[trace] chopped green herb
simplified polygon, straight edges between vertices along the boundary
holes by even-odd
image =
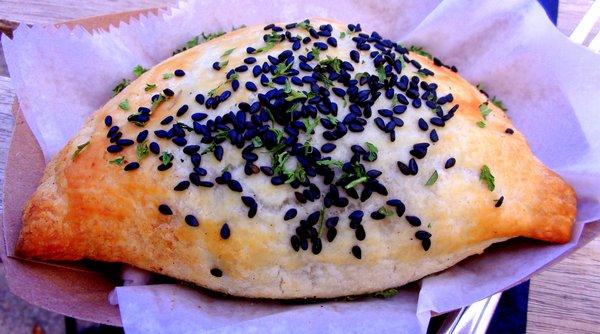
[[[325,223],[326,208],[322,208],[320,211],[319,218],[319,226],[318,235],[321,236],[325,226],[324,221]]]
[[[268,34],[264,46],[259,48],[254,51],[255,54],[263,52],[268,51],[274,47],[276,43],[278,43],[282,41],[281,35],[276,32],[272,32],[269,36]]]
[[[125,159],[124,156],[121,156],[113,160],[111,160],[110,159],[109,164],[113,164],[119,166],[123,165]]]
[[[422,47],[418,47],[414,45],[411,45],[408,50],[415,53],[426,57],[430,59],[433,59],[433,56],[429,53],[425,51],[424,51]]]
[[[165,151],[163,151],[161,158],[162,164],[164,165],[168,165],[172,160],[172,156],[169,152]]]
[[[90,141],[88,141],[84,143],[77,146],[77,149],[73,152],[72,156],[72,160],[75,160],[76,157],[89,145]]]
[[[162,74],[162,78],[165,80],[167,80],[173,77],[174,75],[174,73],[172,72],[167,72]]]
[[[286,174],[287,180],[284,182],[287,184],[294,182],[294,181],[303,182],[306,180],[306,172],[303,167],[299,164],[297,164],[295,169],[292,171],[284,171],[285,176]]]
[[[482,180],[486,183],[487,187],[492,192],[495,188],[495,179],[491,172],[490,168],[486,165],[484,165],[481,169],[480,176],[480,180]]]
[[[176,124],[181,127],[181,128],[190,132],[193,131],[193,128],[190,126],[186,124],[181,122],[177,122]]]
[[[376,211],[383,215],[387,217],[389,217],[395,215],[395,211],[393,210],[382,206]]]
[[[368,142],[366,142],[367,149],[369,153],[367,160],[371,162],[375,160],[377,157],[378,151],[377,147],[373,144]]]
[[[319,48],[315,47],[313,47],[310,52],[313,54],[314,58],[318,61],[319,59],[321,50]]]
[[[438,173],[435,169],[434,171],[427,181],[425,185],[427,186],[431,186],[431,185],[435,184],[438,179]]]
[[[162,94],[160,94],[158,98],[154,101],[152,102],[151,109],[152,111],[158,108],[166,99],[166,97]]]
[[[484,119],[484,120],[488,118],[487,117],[492,111],[489,107],[487,102],[483,102],[479,107],[480,113]]]
[[[319,65],[329,67],[337,73],[339,74],[341,70],[341,63],[342,63],[340,59],[336,57],[337,58],[332,58],[328,55],[327,58],[320,61],[319,60]]]
[[[377,70],[377,74],[379,79],[379,81],[384,82],[386,78],[386,76],[385,69],[383,65],[379,65],[376,69]]]
[[[231,170],[234,167],[230,164],[227,164],[221,171],[221,173],[227,172]]]
[[[306,98],[307,97],[305,93],[300,91],[297,91],[293,90],[285,99],[285,101],[292,101],[298,99]]]
[[[323,74],[321,73],[317,73],[317,80],[323,82],[325,86],[325,87],[329,89],[333,84],[333,82],[327,77]]]
[[[346,36],[346,32],[342,31],[343,32],[340,32],[339,38],[342,39],[344,39]]]
[[[287,65],[283,62],[277,65],[274,73],[274,77],[284,75],[286,75],[287,71],[292,67],[293,63],[294,62],[291,62],[288,64]]]
[[[370,76],[371,75],[367,72],[360,72],[355,75],[355,79],[359,81],[364,77],[369,78]]]
[[[306,21],[302,21],[296,25],[297,27],[305,30],[308,31],[312,28],[313,28],[312,25],[308,24],[310,23]]]
[[[173,55],[175,55],[181,52],[185,51],[194,47],[198,45],[200,41],[200,39],[199,41],[200,36],[195,36],[195,37],[187,41],[184,46],[179,49],[175,50],[172,54]]]
[[[339,121],[335,116],[331,115],[327,115],[326,117],[333,125],[337,125],[339,122]]]
[[[270,128],[269,130],[275,133],[277,142],[280,143],[284,135],[283,131],[279,129],[275,128]]]
[[[141,75],[147,71],[149,70],[145,68],[140,65],[136,65],[133,70],[133,74],[137,77],[141,76]]]
[[[148,92],[156,88],[156,84],[146,84],[145,88],[143,89],[147,92]]]
[[[285,171],[285,164],[289,158],[289,153],[287,152],[281,152],[274,155],[273,154],[272,161],[272,167],[275,174],[279,175],[284,173]]]
[[[319,117],[318,117],[311,122],[311,119],[309,118],[305,118],[301,120],[304,125],[305,125],[307,134],[312,134],[315,128],[318,126],[319,122]]]
[[[398,105],[399,103],[398,99],[396,94],[394,94],[393,98],[391,100],[391,106],[394,107]],[[429,95],[432,96],[432,94]]]
[[[317,161],[317,164],[323,166],[334,166],[341,169],[343,166],[344,162],[340,160],[330,159],[329,160],[325,159],[323,160],[321,160]]]
[[[125,100],[121,101],[118,106],[121,109],[125,111],[128,111],[130,109],[129,102],[126,98]]]
[[[507,108],[504,106],[502,101],[498,99],[497,100],[495,95],[490,101],[491,103],[500,109],[505,112],[507,111]]]
[[[228,138],[229,134],[229,131],[225,130],[220,130],[215,134],[215,138],[218,139],[224,139]]]
[[[219,30],[219,31],[207,34],[203,33],[201,33],[201,35],[204,40],[205,41],[209,41],[219,37],[225,34],[225,32],[221,30]],[[198,44],[197,42],[196,46]]]
[[[486,125],[485,121],[479,121],[475,123],[477,124],[476,125],[481,128],[485,128],[486,126]]]
[[[346,185],[345,188],[345,189],[349,189],[352,188],[357,185],[361,183],[365,182],[369,179],[368,178],[367,176],[363,176],[359,178],[354,180]]]
[[[252,139],[252,143],[255,148],[258,148],[262,146],[263,145],[262,141],[260,137],[257,136]]]
[[[219,62],[219,67],[222,68],[226,67],[228,65],[229,61],[230,60],[227,60]]]
[[[225,57],[231,55],[236,48],[232,48],[227,50],[222,54],[222,57]]]
[[[113,96],[115,96],[117,95],[127,87],[131,82],[131,80],[127,79],[122,79],[122,81],[117,84],[113,89]]]
[[[137,161],[139,162],[149,155],[150,151],[147,142],[147,140],[145,140],[141,143],[138,143],[136,150]]]
[[[373,294],[374,297],[381,298],[390,298],[398,294],[399,292],[398,290],[394,288],[389,288],[391,289],[388,289],[374,293]]]

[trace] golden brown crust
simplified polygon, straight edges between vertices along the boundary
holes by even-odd
[[[505,113],[491,104],[484,130],[474,124],[483,119],[478,108],[486,99],[477,89],[449,69],[436,66],[428,59],[415,54],[410,55],[436,74],[430,81],[437,83],[440,91],[452,93],[459,110],[448,126],[437,129],[441,140],[430,147],[427,159],[419,162],[420,173],[413,177],[401,177],[395,166],[397,160],[408,161],[408,146],[424,135],[414,127],[417,117],[406,111],[402,135],[394,144],[371,129],[361,133],[379,148],[379,157],[372,165],[385,172],[382,176],[392,196],[400,197],[407,205],[407,214],[418,215],[424,223],[421,228],[432,233],[432,247],[427,253],[414,238],[415,229],[398,217],[364,222],[368,238],[360,243],[364,257],[360,261],[350,254],[351,246],[358,244],[346,221],[341,222],[337,239],[331,243],[324,242],[322,254],[294,253],[288,242],[296,225],[282,221],[283,213],[295,203],[289,188],[271,186],[266,178],[244,178],[240,157],[226,153],[222,164],[208,156],[202,159],[209,171],[219,171],[229,162],[233,172],[260,204],[259,215],[249,220],[237,194],[219,187],[209,189],[195,188],[185,192],[174,192],[171,188],[190,173],[188,166],[176,160],[186,157],[171,142],[159,142],[164,149],[175,153],[175,166],[168,172],[157,172],[158,157],[152,154],[143,160],[138,170],[129,172],[107,162],[117,156],[106,152],[107,140],[103,119],[109,113],[124,133],[124,138],[134,138],[141,129],[125,121],[129,113],[118,110],[118,103],[127,98],[133,110],[144,103],[154,92],[144,93],[145,83],[157,83],[158,91],[170,86],[177,95],[157,108],[146,129],[157,129],[161,119],[172,114],[183,102],[199,110],[193,101],[195,92],[206,92],[222,80],[223,73],[210,70],[210,64],[230,48],[238,50],[230,56],[230,64],[241,64],[246,46],[261,44],[262,27],[248,27],[226,35],[171,58],[151,69],[93,115],[80,132],[48,165],[40,186],[24,209],[23,228],[16,252],[19,256],[52,260],[91,259],[126,263],[185,280],[216,290],[240,296],[277,298],[326,297],[365,293],[401,285],[448,267],[470,255],[480,253],[492,243],[519,236],[564,243],[570,240],[576,209],[575,193],[570,186],[533,156],[523,136],[516,129],[512,136],[504,132],[513,126]],[[496,178],[496,189],[491,193],[478,178],[482,165],[488,165]],[[237,102],[249,100],[253,94],[241,88],[228,102],[231,107]],[[188,73],[181,79],[163,80],[161,74],[182,68]],[[331,54],[347,60],[349,47],[342,40]],[[360,207],[367,213],[375,210],[386,200],[379,196],[376,201],[365,202]],[[200,226],[193,229],[182,221],[189,212],[199,216]],[[360,136],[336,141],[340,155]],[[225,221],[233,231],[230,239],[222,240],[218,232]],[[175,213],[171,216],[161,215],[156,208],[161,203],[169,203]],[[439,180],[432,187],[423,187],[433,170],[438,170]],[[77,146],[89,140],[89,144],[74,161],[70,158]],[[136,161],[133,147],[122,152],[127,161]],[[456,167],[443,169],[444,162],[451,156],[456,158]],[[215,266],[225,274],[218,279],[209,273]],[[318,18],[314,23],[331,22],[338,31],[345,29],[342,25]],[[504,204],[497,209],[493,203],[504,195]],[[269,54],[281,52],[284,46],[276,45]],[[330,212],[348,216],[348,212],[333,208]],[[319,208],[315,205],[300,212],[309,213]],[[322,145],[322,138],[315,138],[316,144]]]

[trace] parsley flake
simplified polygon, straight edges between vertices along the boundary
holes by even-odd
[[[119,166],[123,165],[125,160],[124,156],[121,156],[113,160],[111,160],[110,159],[109,164],[113,164]]]
[[[340,160],[330,159],[325,159],[317,161],[317,164],[323,166],[332,166],[336,167],[340,169],[343,167],[344,162]]]
[[[395,211],[393,210],[382,206],[376,211],[383,215],[387,217],[389,217],[395,215]]]
[[[73,152],[72,157],[73,162],[79,154],[89,145],[90,141],[88,141],[84,143],[77,146],[77,149]]]
[[[427,186],[433,186],[431,185],[435,184],[438,179],[438,174],[437,170],[434,170],[434,171],[425,184]]]
[[[121,110],[128,111],[130,109],[129,102],[126,98],[125,100],[121,101],[118,106]]]
[[[133,70],[133,74],[137,77],[141,76],[144,73],[148,71],[149,70],[145,68],[140,65],[136,65]]]
[[[172,160],[172,156],[169,152],[165,151],[163,151],[161,158],[162,164],[164,165],[168,165]]]
[[[399,292],[398,290],[394,288],[390,288],[385,290],[373,293],[373,296],[379,298],[390,298],[398,294]]]
[[[486,165],[484,165],[481,169],[480,176],[480,180],[484,181],[486,184],[489,191],[494,191],[495,187],[495,178],[492,174],[490,168]]]
[[[222,57],[225,57],[231,55],[236,48],[232,48],[227,50],[223,53]]]
[[[505,112],[507,112],[507,108],[504,106],[502,101],[496,98],[496,96],[494,96],[490,101],[491,103],[500,109]]]
[[[489,107],[487,102],[483,102],[479,107],[480,114],[481,114],[484,119],[484,120],[488,118],[487,117],[492,111]]]
[[[415,53],[426,57],[430,59],[433,59],[433,56],[429,53],[424,50],[423,49],[422,47],[418,47],[414,45],[411,45],[408,50]]]
[[[113,96],[115,96],[117,95],[127,87],[131,82],[131,80],[127,79],[122,79],[113,89]]]
[[[326,116],[326,117],[333,125],[337,125],[339,122],[339,120],[334,116],[329,114],[329,115]]]
[[[172,72],[167,72],[162,74],[162,78],[165,80],[171,79],[174,75],[174,73]]]
[[[377,70],[377,74],[380,82],[384,82],[386,78],[386,74],[385,69],[383,65],[379,65],[376,69]]]
[[[367,142],[366,143],[367,149],[369,153],[369,155],[366,160],[371,162],[377,159],[378,150],[377,148],[374,144]]]
[[[139,162],[149,155],[150,151],[147,142],[147,140],[142,141],[144,142],[138,144],[136,148],[136,153],[138,163]]]
[[[486,126],[486,125],[485,121],[479,121],[475,123],[477,124],[476,125],[481,128],[485,128]]]
[[[148,92],[156,88],[156,84],[146,84],[145,88],[143,89],[147,92]]]

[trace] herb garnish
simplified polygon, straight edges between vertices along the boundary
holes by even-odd
[[[475,123],[477,124],[476,125],[481,128],[485,128],[486,126],[486,125],[485,121],[479,121]]]
[[[225,57],[231,55],[232,53],[236,48],[232,48],[227,50],[226,50],[221,57]]]
[[[373,293],[373,296],[379,298],[390,298],[398,294],[399,292],[398,290],[394,288],[390,288],[385,290]]]
[[[77,156],[89,145],[90,141],[88,141],[84,143],[77,146],[77,149],[73,152],[72,157],[73,162]]]
[[[121,109],[125,111],[128,111],[130,109],[129,102],[126,98],[125,100],[121,101],[118,106]]]
[[[367,149],[369,153],[369,154],[366,160],[371,162],[377,159],[378,150],[376,146],[374,144],[367,142],[366,143]]]
[[[434,170],[434,171],[427,181],[425,185],[427,186],[431,186],[431,185],[435,184],[438,179],[438,174],[437,170]]]
[[[167,72],[162,74],[162,78],[165,80],[167,80],[173,77],[174,75],[174,73],[172,72]]]
[[[163,165],[167,165],[171,162],[172,158],[171,154],[168,152],[167,151],[163,151],[161,158],[161,160]]]
[[[495,178],[492,174],[490,168],[486,165],[484,165],[481,169],[480,176],[480,180],[482,180],[486,183],[487,187],[492,192],[495,188]]]
[[[147,142],[147,140],[142,141],[144,142],[138,144],[136,148],[136,154],[138,163],[139,162],[143,159],[148,156],[150,152],[149,149]]]
[[[145,88],[143,89],[147,92],[148,92],[156,88],[156,84],[146,84]]]
[[[121,156],[113,160],[111,160],[110,159],[109,164],[113,164],[119,166],[123,165],[125,159],[124,156]]]
[[[148,69],[141,66],[142,65],[136,65],[133,70],[133,74],[137,77],[141,76],[142,74],[148,71]]]
[[[317,161],[317,164],[323,166],[334,166],[341,169],[343,166],[344,162],[340,160],[330,159],[325,159]]]
[[[379,213],[387,217],[389,217],[395,215],[395,211],[382,206],[376,211]]]
[[[422,47],[418,47],[414,45],[413,45],[409,47],[408,50],[415,53],[426,57],[430,59],[433,59],[433,56],[429,53],[425,51],[424,51]]]
[[[113,89],[113,96],[115,96],[117,95],[127,87],[131,82],[131,80],[127,79],[122,79]]]
[[[319,60],[319,65],[328,67],[330,68],[338,74],[341,72],[341,63],[342,63],[340,59],[336,57],[334,58],[329,57],[331,56],[327,56],[327,58],[320,61]]]
[[[496,96],[494,96],[490,101],[491,103],[500,109],[505,112],[507,111],[507,108],[504,106],[502,101],[496,98]]]
[[[376,69],[377,70],[377,74],[380,82],[384,82],[386,78],[386,74],[385,69],[383,65],[379,65]]]

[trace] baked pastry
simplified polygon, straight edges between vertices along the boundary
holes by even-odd
[[[50,260],[90,259],[126,263],[236,296],[278,298],[331,297],[368,293],[402,285],[446,268],[471,255],[481,253],[489,244],[520,236],[561,243],[569,241],[576,212],[575,194],[571,187],[533,156],[523,135],[515,129],[499,103],[459,76],[456,69],[416,47],[406,48],[377,34],[364,34],[360,25],[344,25],[323,18],[294,23],[242,28],[175,55],[142,74],[89,118],[81,130],[47,166],[41,184],[25,207],[17,254],[23,257]]]

